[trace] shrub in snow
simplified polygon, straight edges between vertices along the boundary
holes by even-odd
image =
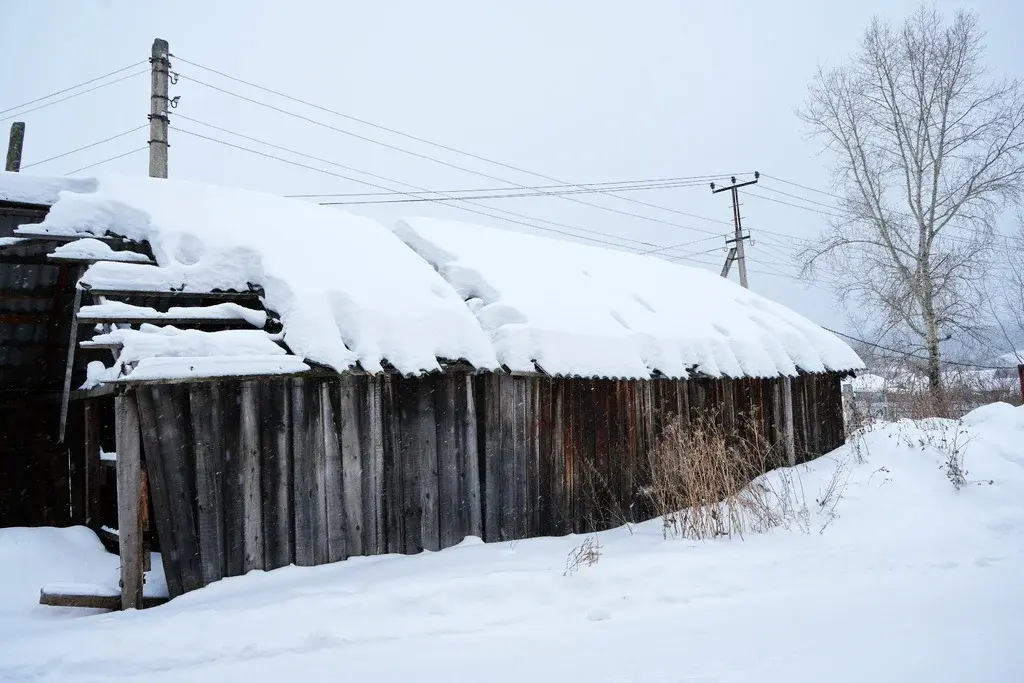
[[[781,469],[768,478],[760,476],[780,463],[781,458],[755,426],[745,435],[730,433],[712,416],[705,415],[689,421],[677,419],[670,422],[656,446],[649,454],[651,482],[648,492],[655,511],[663,519],[663,532],[666,538],[704,539],[762,531],[796,524],[806,529],[808,514],[801,487],[793,469]],[[747,424],[757,425],[760,421],[753,417]]]

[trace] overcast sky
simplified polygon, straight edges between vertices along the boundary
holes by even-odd
[[[817,65],[851,55],[872,14],[902,19],[916,4],[908,0],[707,2],[676,0],[487,2],[482,0],[389,2],[224,0],[144,2],[136,0],[0,0],[0,110],[148,58],[153,37],[168,39],[173,55],[359,118],[516,167],[571,182],[595,182],[759,171],[772,177],[828,190],[827,159],[794,117]],[[177,114],[397,181],[432,189],[498,187],[501,183],[274,112],[186,80],[195,78],[339,128],[521,185],[541,185],[549,181],[442,150],[251,89],[175,59],[172,68],[183,76],[170,92],[180,98]],[[708,252],[691,257],[718,271],[724,258],[722,237],[732,213],[727,193],[714,195],[704,185],[627,194],[631,197],[695,217],[588,193],[574,198],[618,210],[620,214],[549,196],[485,202],[490,206],[571,227],[544,226],[613,242],[638,251],[653,245],[692,243],[672,253]],[[375,189],[186,135],[189,130],[353,177],[358,174],[271,149],[178,117],[171,122],[170,176],[285,194],[371,192]],[[751,287],[827,325],[844,326],[846,317],[836,297],[820,283],[811,286],[793,279],[792,247],[826,227],[824,215],[747,195],[741,211],[755,241],[748,251]],[[19,117],[29,124],[23,162],[28,165],[147,123],[149,78],[143,75]],[[1024,4],[1016,0],[988,0],[970,3],[938,2],[947,13],[963,5],[977,10],[987,33],[991,65],[1006,76],[1024,77]],[[59,175],[146,144],[148,133],[144,130],[26,170],[31,173]],[[551,234],[432,203],[348,207],[385,220],[412,214],[448,216],[511,229]],[[769,191],[773,188],[828,204],[830,198],[764,178],[758,195],[824,209]],[[147,173],[144,151],[84,172]],[[369,182],[405,190],[399,185],[360,175]]]

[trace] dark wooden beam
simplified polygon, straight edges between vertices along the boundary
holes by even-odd
[[[42,234],[32,230],[33,224],[27,224],[18,228],[14,231],[13,236],[24,238],[28,240],[39,242],[43,242],[66,243],[78,241],[82,239],[94,239],[110,245],[141,245],[147,243],[141,242],[137,242],[120,237],[107,235],[103,236],[99,236],[88,234],[63,235],[53,234]]]
[[[85,492],[85,524],[91,528],[98,528],[100,520],[100,406],[94,399],[83,403],[84,422]]]
[[[55,294],[53,290],[38,290],[16,289],[0,289],[0,300],[8,300],[13,299],[22,300],[26,299],[37,300],[41,299],[46,300],[52,299]]]
[[[5,312],[0,314],[0,324],[14,325],[35,324],[43,324],[48,323],[50,319],[48,314],[44,313],[9,313]]]
[[[147,324],[182,327],[209,326],[216,326],[228,328],[258,329],[243,319],[221,318],[202,318],[184,317],[180,318],[161,316],[133,315],[124,315],[113,318],[102,316],[95,316],[86,314],[77,317],[78,324],[125,324],[136,325]]]
[[[74,359],[77,345],[78,327],[78,319],[77,314],[81,304],[82,290],[76,288],[73,302],[70,329],[70,337],[68,345],[67,356],[63,386],[62,402],[59,429],[59,441],[63,443],[69,406],[74,363]]]
[[[100,296],[118,298],[128,297],[198,299],[207,299],[220,301],[243,302],[250,302],[257,303],[260,299],[260,293],[256,291],[232,292],[206,291],[195,291],[141,290],[98,288],[86,288],[87,292],[94,297]]]
[[[39,604],[48,606],[67,607],[76,607],[113,610],[121,609],[121,597],[117,595],[74,593],[54,593],[41,590]],[[155,607],[166,603],[169,599],[165,597],[143,597],[142,602],[142,608]]]
[[[117,393],[117,386],[109,384],[105,384],[89,389],[71,390],[70,401],[78,401],[86,399],[97,398],[113,395]]]
[[[128,263],[143,266],[148,265],[155,266],[156,264],[151,260],[141,261],[135,260],[131,261],[127,261],[115,258],[111,258],[99,257],[95,258],[74,256],[66,256],[58,254],[47,254],[47,261],[59,264],[68,264],[89,265],[101,262]],[[139,252],[130,252],[134,254]]]

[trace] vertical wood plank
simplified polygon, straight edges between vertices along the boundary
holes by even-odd
[[[606,474],[609,490],[612,520],[613,524],[620,524],[628,519],[626,507],[625,481],[626,475],[623,441],[623,432],[621,428],[621,389],[622,381],[613,380],[609,382],[606,400],[606,404],[608,431],[608,447],[606,461]]]
[[[342,492],[344,503],[344,526],[347,556],[364,555],[363,532],[364,521],[363,504],[363,473],[364,461],[362,448],[360,416],[361,412],[360,401],[365,399],[364,392],[360,392],[360,378],[349,374],[338,377],[337,395],[337,403],[335,414],[342,464]]]
[[[122,394],[115,397],[115,417],[116,441],[118,456],[116,467],[118,487],[118,520],[120,564],[122,589],[121,594],[121,609],[141,608],[143,599],[143,554],[141,521],[142,455],[138,409],[133,396]]]
[[[311,566],[315,564],[314,544],[315,486],[312,470],[315,465],[310,442],[311,422],[309,411],[314,407],[308,404],[307,397],[306,380],[299,378],[290,380],[290,391],[292,426],[292,448],[294,520],[294,535],[295,563],[300,566]]]
[[[174,542],[179,554],[182,589],[185,593],[203,586],[199,558],[199,549],[194,504],[196,498],[192,458],[187,389],[186,385],[157,385],[152,388],[153,401],[158,410],[159,451],[161,462],[155,463],[156,469],[162,469],[167,489]]]
[[[484,439],[484,475],[483,488],[484,540],[488,542],[501,540],[501,436],[502,408],[501,404],[503,375],[489,374],[482,378],[484,387],[482,393],[485,399]]]
[[[400,514],[402,521],[402,536],[400,544],[400,552],[407,554],[414,554],[422,551],[422,517],[421,482],[422,470],[417,451],[418,447],[418,426],[417,416],[418,398],[415,385],[412,381],[396,376],[393,380],[393,399],[397,417],[397,427],[399,446],[396,459],[400,462],[401,474],[399,488],[401,505]]]
[[[481,481],[480,477],[481,465],[478,447],[478,420],[476,394],[471,376],[463,375],[457,389],[456,417],[460,420],[456,433],[459,440],[459,467],[460,484],[459,488],[461,505],[460,514],[466,534],[483,538],[483,519]]]
[[[530,502],[527,497],[528,488],[527,481],[527,462],[532,449],[528,440],[527,425],[530,418],[528,401],[529,377],[519,377],[512,380],[513,395],[512,416],[512,453],[513,457],[512,484],[515,504],[512,510],[512,523],[510,529],[510,539],[521,539],[527,537],[527,522],[529,515]]]
[[[519,504],[517,497],[516,474],[516,441],[515,437],[516,425],[516,379],[507,375],[498,376],[500,388],[499,458],[500,480],[500,540],[511,540],[515,538]]]
[[[540,519],[543,502],[540,478],[541,425],[542,413],[541,378],[533,377],[526,380],[527,384],[526,424],[525,434],[526,438],[526,496],[528,516],[524,536],[528,538],[542,535]]]
[[[379,377],[358,378],[364,388],[363,419],[360,437],[364,461],[362,473],[362,487],[364,538],[364,552],[368,555],[387,553],[386,525],[384,519],[384,442],[382,412],[382,383]]]
[[[136,415],[141,427],[142,443],[145,454],[145,467],[148,483],[148,495],[151,500],[154,513],[153,521],[156,529],[169,595],[175,597],[183,593],[180,550],[175,538],[169,490],[164,472],[161,441],[158,424],[162,419],[166,419],[166,408],[162,409],[156,402],[151,387],[137,387],[134,392],[137,409]],[[121,490],[119,486],[118,491],[119,502],[121,497]]]
[[[551,461],[552,503],[551,507],[552,511],[551,527],[554,534],[563,535],[571,531],[570,516],[570,498],[571,492],[567,485],[566,473],[565,436],[565,390],[565,382],[560,378],[551,378],[552,403],[551,446],[550,457]]]
[[[437,431],[434,396],[435,387],[442,378],[434,376],[425,376],[412,381],[416,399],[415,420],[415,457],[420,471],[419,480],[420,529],[421,545],[423,549],[435,551],[440,549],[439,516],[438,498],[439,490]]]
[[[465,444],[464,434],[460,434],[458,412],[467,408],[465,401],[459,402],[460,390],[466,376],[450,374],[439,379],[436,385],[435,401],[438,497],[437,503],[440,544],[442,548],[449,547],[461,541],[467,533],[466,501],[461,494],[465,463],[463,451]]]
[[[595,497],[596,505],[595,516],[601,528],[610,528],[615,518],[614,504],[609,467],[610,447],[609,409],[608,405],[609,395],[613,392],[614,382],[610,380],[599,379],[593,381],[592,400],[594,419],[594,476],[596,488]]]
[[[336,562],[348,557],[347,538],[346,502],[344,485],[343,460],[339,440],[340,432],[335,413],[335,399],[332,384],[338,381],[333,379],[318,383],[318,391],[322,439],[319,445],[322,452],[325,519],[326,533],[326,562]]]
[[[240,420],[239,463],[241,478],[243,547],[243,572],[265,568],[264,560],[263,505],[261,473],[260,432],[260,418],[259,409],[261,400],[258,381],[247,380],[240,383]]]
[[[286,566],[294,562],[291,442],[290,424],[291,418],[288,380],[270,379],[262,385],[260,413],[263,497],[264,543],[265,566],[268,570]]]
[[[323,401],[321,380],[311,380],[306,382],[306,396],[307,412],[310,426],[308,435],[312,502],[312,522],[313,562],[317,565],[329,562],[329,542],[330,532],[328,518],[328,503],[327,426]],[[335,473],[340,484],[340,467],[335,471],[334,465],[340,465],[336,458],[330,473],[333,480]],[[333,432],[333,422],[329,431]]]
[[[203,584],[207,585],[225,576],[225,550],[223,492],[224,447],[222,434],[220,385],[215,382],[198,382],[189,385],[189,402],[192,426],[197,503],[197,527],[199,539],[200,569]]]
[[[223,457],[222,495],[224,513],[224,557],[226,576],[239,576],[245,572],[244,533],[244,503],[242,466],[241,395],[240,382],[233,380],[220,382],[221,429],[224,446]]]
[[[385,509],[386,535],[388,553],[402,553],[405,549],[405,528],[403,487],[402,434],[400,428],[400,409],[396,392],[396,383],[390,375],[384,375],[381,380],[382,393],[384,460]]]

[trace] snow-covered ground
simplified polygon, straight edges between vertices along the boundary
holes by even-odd
[[[83,530],[0,530],[0,681],[245,681],[249,683],[293,681],[687,681],[830,682],[861,681],[1023,681],[1024,672],[1024,409],[996,403],[971,413],[961,425],[900,423],[875,428],[857,442],[797,470],[809,512],[791,527],[755,536],[700,542],[663,539],[659,521],[599,534],[600,560],[564,576],[567,554],[585,539],[570,537],[485,545],[470,541],[439,553],[354,559],[318,568],[290,568],[226,580],[155,609],[138,612],[79,615],[34,605],[40,581],[93,579],[75,576],[75,552],[101,564]],[[952,447],[963,451],[968,483],[957,492],[941,464]],[[831,482],[837,492],[820,505]]]

